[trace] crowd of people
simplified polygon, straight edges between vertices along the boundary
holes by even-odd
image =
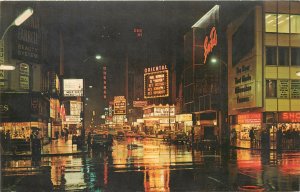
[[[292,129],[286,129],[278,128],[276,132],[275,133],[273,142],[276,142],[276,149],[280,150],[281,149],[295,149],[300,148],[300,130]],[[266,128],[261,130],[256,130],[252,127],[249,131],[250,145],[251,148],[270,148],[271,140],[270,128]],[[232,128],[230,136],[231,146],[236,146],[237,144],[238,134],[236,130]]]

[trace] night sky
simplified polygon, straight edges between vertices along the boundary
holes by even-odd
[[[97,71],[98,64],[92,60],[82,63],[88,57],[97,54],[102,55],[101,63],[106,64],[112,72],[112,95],[122,94],[120,86],[125,85],[119,82],[124,81],[124,73],[127,53],[131,55],[131,59],[140,54],[136,42],[135,34],[132,30],[136,27],[142,28],[143,32],[143,36],[139,41],[143,42],[147,47],[149,54],[144,66],[149,66],[165,64],[167,48],[176,48],[176,64],[177,76],[181,74],[183,58],[183,40],[184,34],[191,30],[191,26],[216,4],[218,4],[229,10],[228,15],[239,6],[247,5],[247,2],[229,1],[175,1],[171,2],[165,1],[93,1],[54,1],[42,2],[35,2],[38,6],[38,12],[42,13],[43,17],[42,21],[45,25],[48,31],[48,35],[50,40],[50,63],[55,66],[59,60],[51,60],[59,55],[59,40],[58,35],[61,31],[63,35],[64,48],[65,78],[88,76],[92,78],[99,75]],[[31,2],[17,2],[17,4],[27,4]]]
[[[162,64],[165,56],[163,50],[167,43],[170,46],[177,46],[179,50],[183,50],[183,35],[190,30],[191,26],[206,12],[216,3],[212,2],[131,2],[78,2],[47,2],[39,3],[43,11],[47,15],[47,21],[49,29],[54,34],[60,29],[63,33],[64,39],[65,61],[65,75],[71,77],[84,75],[93,76],[97,75],[94,68],[89,66],[93,64],[93,60],[83,63],[82,61],[89,56],[99,53],[103,58],[100,62],[107,64],[113,72],[113,94],[123,94],[118,92],[120,83],[124,75],[124,67],[127,49],[131,50],[135,45],[136,41],[133,29],[137,27],[143,28],[143,36],[141,40],[147,42],[148,49],[151,53],[151,63],[144,63],[145,66]],[[131,52],[132,56],[139,53]],[[177,69],[180,70],[180,65]]]

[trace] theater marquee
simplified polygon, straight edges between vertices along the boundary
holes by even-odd
[[[144,98],[149,98],[168,97],[169,95],[169,75],[168,70],[166,65],[162,65],[162,66],[151,67],[149,68],[145,68],[144,73]]]

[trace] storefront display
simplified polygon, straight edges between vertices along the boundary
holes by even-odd
[[[248,113],[244,114],[240,114],[237,116],[238,124],[235,126],[234,127],[237,133],[237,139],[244,140],[250,140],[249,133],[252,128],[254,129],[254,131],[255,137],[259,139],[259,135],[261,130],[262,114],[263,113]]]

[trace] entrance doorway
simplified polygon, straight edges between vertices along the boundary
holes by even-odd
[[[204,140],[214,140],[215,139],[214,130],[214,126],[205,126],[204,129]]]

